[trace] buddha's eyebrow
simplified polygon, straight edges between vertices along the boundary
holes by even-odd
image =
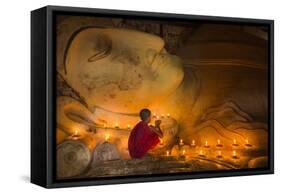
[[[69,49],[72,42],[76,36],[76,35],[82,31],[90,28],[95,28],[104,29],[107,27],[95,26],[84,26],[73,32],[66,44],[66,45],[63,56],[63,63],[64,73],[67,74],[66,63],[67,54]]]

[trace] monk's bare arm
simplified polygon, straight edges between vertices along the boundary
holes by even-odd
[[[151,124],[150,129],[154,132],[161,138],[163,137],[163,133],[159,126],[152,126]]]

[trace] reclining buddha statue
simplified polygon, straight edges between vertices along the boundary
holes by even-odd
[[[257,150],[267,150],[267,97],[267,57],[265,50],[267,46],[266,38],[251,34],[241,27],[206,24],[199,27],[174,54],[170,54],[165,48],[165,42],[160,36],[131,29],[118,28],[82,27],[74,31],[65,38],[64,45],[58,45],[60,55],[58,71],[59,77],[74,91],[77,97],[67,96],[57,96],[57,107],[58,139],[60,143],[64,137],[78,130],[80,134],[85,134],[92,130],[98,142],[103,140],[105,134],[110,133],[110,137],[116,144],[121,152],[126,151],[128,137],[130,130],[138,121],[138,112],[144,108],[150,109],[155,116],[163,120],[162,125],[164,136],[163,140],[166,146],[172,146],[178,137],[187,142],[194,140],[199,144],[203,144],[207,139],[210,144],[215,144],[218,138],[225,143],[231,144],[234,138],[240,144],[250,140]]]

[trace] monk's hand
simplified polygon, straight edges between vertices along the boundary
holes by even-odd
[[[162,120],[156,120],[155,122],[155,126],[158,127],[160,127],[161,121]]]

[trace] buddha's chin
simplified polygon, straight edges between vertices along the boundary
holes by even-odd
[[[181,84],[184,77],[184,73],[183,66],[180,62],[176,62],[178,63],[168,64],[170,65],[166,67],[168,68],[164,68],[160,70],[159,70],[158,74],[159,74],[158,78],[155,80],[156,84],[156,88],[158,88],[158,92],[163,94],[164,96],[165,94],[167,95],[175,91],[179,86]]]

